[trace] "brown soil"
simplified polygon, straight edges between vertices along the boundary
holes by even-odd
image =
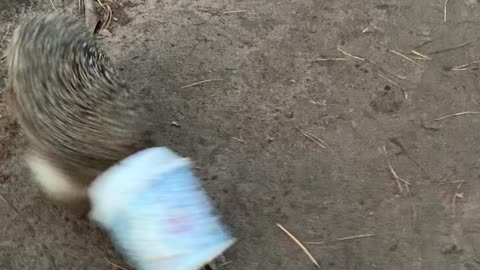
[[[321,245],[306,245],[323,269],[430,269],[435,270],[480,269],[480,143],[480,115],[463,115],[438,121],[433,120],[452,113],[480,110],[480,78],[477,70],[448,71],[452,67],[480,59],[479,3],[475,0],[448,1],[446,23],[442,1],[394,0],[283,1],[227,0],[214,1],[116,0],[113,6],[112,35],[105,39],[105,46],[129,83],[151,101],[152,115],[159,122],[158,139],[174,150],[195,160],[199,175],[219,210],[239,241],[225,256],[231,262],[223,269],[315,269],[307,257],[275,224],[280,223],[303,242],[326,241]],[[123,265],[103,233],[90,223],[72,218],[44,199],[28,179],[28,174],[19,159],[23,145],[19,128],[0,104],[0,269],[116,269],[106,259]],[[54,10],[48,0],[2,0],[0,4],[0,49],[4,49],[15,25],[35,12]],[[412,185],[400,192],[382,149],[385,145],[393,171]],[[52,0],[57,9],[75,10],[76,1]],[[5,68],[3,61],[0,65],[0,89],[4,89]],[[411,49],[426,55],[432,60],[415,59]],[[308,138],[308,133],[322,139],[324,147]],[[336,239],[364,234],[373,236],[349,240]],[[186,88],[181,87],[204,80],[216,80]],[[345,58],[345,61],[321,61],[321,58]],[[337,47],[362,59],[350,57],[338,51]],[[390,51],[408,55],[416,64]]]

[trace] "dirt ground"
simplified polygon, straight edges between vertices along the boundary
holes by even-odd
[[[198,173],[224,219],[240,241],[224,255],[229,262],[220,269],[316,269],[308,257],[275,224],[281,224],[305,244],[323,269],[399,269],[471,270],[480,268],[480,143],[480,115],[468,114],[436,120],[441,117],[461,112],[480,111],[480,79],[476,64],[460,66],[480,59],[480,4],[475,0],[448,1],[445,20],[444,0],[345,0],[329,1],[307,0],[284,1],[228,0],[211,1],[205,0],[117,0],[111,3],[114,18],[104,39],[106,48],[127,81],[151,102],[155,119],[162,126],[157,132],[158,141],[195,160]],[[31,181],[19,158],[24,145],[21,133],[4,106],[0,103],[0,269],[118,269],[112,263],[125,265],[112,248],[107,237],[92,224],[70,217],[46,200]],[[0,0],[0,50],[5,49],[14,26],[35,12],[62,9],[76,11],[76,1],[46,0]],[[4,90],[5,66],[4,61],[0,65],[0,89]],[[184,87],[205,80],[211,80],[194,86]]]

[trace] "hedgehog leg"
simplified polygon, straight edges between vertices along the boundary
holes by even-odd
[[[34,151],[33,151],[26,155],[26,161],[33,175],[33,179],[40,187],[46,195],[56,203],[61,205],[74,214],[85,218],[90,208],[90,204],[88,196],[88,186],[83,186],[75,182],[73,178],[59,168],[49,159]]]

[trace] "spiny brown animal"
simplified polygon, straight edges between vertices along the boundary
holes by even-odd
[[[16,30],[7,50],[8,75],[6,100],[18,120],[29,143],[29,148],[25,158],[34,178],[51,198],[83,213],[89,210],[87,192],[89,184],[102,172],[115,163],[133,153],[152,145],[148,135],[150,127],[142,104],[133,91],[127,87],[99,45],[94,35],[88,32],[83,22],[69,16],[57,14],[44,14],[35,16]]]

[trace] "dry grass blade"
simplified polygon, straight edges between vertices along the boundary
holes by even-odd
[[[351,54],[342,49],[338,47],[337,46],[337,50],[341,52],[345,55],[350,57],[361,61],[365,61],[373,65],[384,72],[390,75],[399,79],[406,80],[408,79],[404,76],[398,75],[382,67],[376,63],[368,59],[358,56]]]
[[[222,13],[225,15],[234,14],[248,12],[248,10],[236,10],[234,11],[228,11]]]
[[[438,54],[446,52],[460,48],[461,48],[468,45],[472,43],[471,41],[467,41],[469,42],[465,42],[456,46],[449,48],[443,49],[436,51],[431,52],[430,54]]]
[[[455,181],[449,181],[443,182],[438,184],[437,187],[438,187],[449,184],[457,184],[463,182],[463,180],[459,180]]]
[[[399,52],[394,50],[390,50],[390,52],[399,56],[410,62],[416,64],[414,65],[422,66],[422,65],[414,61],[414,60],[407,56]]]
[[[444,2],[444,6],[443,9],[444,15],[443,22],[445,23],[447,20],[447,5],[449,0],[445,0]]]
[[[464,111],[466,112],[461,112],[453,114],[447,115],[433,120],[438,121],[454,117],[465,115],[480,114],[480,112],[476,111]]]
[[[408,99],[408,92],[404,89],[396,82],[392,80],[381,74],[378,74],[378,76],[393,84],[394,85],[395,85],[401,89],[399,90],[401,90],[404,97],[404,99]]]
[[[123,270],[130,270],[130,269],[123,266],[117,264],[111,261],[107,258],[105,258],[106,262],[110,265],[118,269]]]
[[[276,225],[299,246],[302,250],[308,257],[317,268],[321,268],[319,264],[306,247],[293,235],[286,229],[280,224],[277,223]]]
[[[363,58],[358,56],[353,55],[338,47],[337,46],[337,50],[350,57],[358,60],[364,61],[367,60]]]
[[[240,137],[241,138],[233,137],[232,138],[232,139],[241,143],[244,144],[246,143],[244,139]]]
[[[411,50],[411,53],[415,55],[416,57],[414,58],[421,60],[432,60],[432,58],[419,52],[415,50]]]
[[[314,60],[311,61],[313,62],[317,62],[332,61],[347,61],[351,59],[343,58],[318,58]]]
[[[462,186],[464,182],[465,181],[461,181],[457,186],[455,191],[452,197],[452,211],[454,216],[456,216],[456,200],[458,199],[462,199],[464,198],[464,194],[463,193],[459,193],[459,191]]]
[[[388,154],[384,145],[382,148],[382,149],[386,158],[387,164],[388,167],[390,171],[396,182],[398,188],[401,193],[404,190],[402,184],[404,185],[407,192],[409,192],[409,185],[411,185],[410,183],[399,176],[393,168],[390,161],[388,157]]]
[[[465,71],[469,70],[478,69],[478,67],[472,67],[470,66],[476,65],[480,63],[480,60],[477,60],[470,63],[465,64],[454,67],[449,69],[451,71]]]
[[[2,196],[4,195],[0,195],[0,200],[4,202],[15,214],[18,214],[18,212],[14,206],[8,201]]]
[[[53,9],[56,10],[57,9],[52,0],[49,0],[50,3]]]
[[[325,149],[327,148],[327,144],[323,140],[316,136],[312,134],[297,127],[297,130],[302,133],[305,137],[309,139],[318,145],[322,148]]]
[[[375,236],[375,234],[361,234],[363,235],[358,235],[346,237],[338,238],[333,241],[345,241],[357,239],[369,237]],[[306,242],[306,244],[311,245],[321,245],[325,244],[330,241],[322,241],[320,242]]]
[[[205,80],[197,82],[181,87],[181,89],[189,88],[195,86],[210,82],[221,81],[223,81],[223,79],[207,79],[209,80]]]
[[[104,11],[102,21],[101,30],[106,29],[110,26],[113,17],[113,13],[111,7],[107,4],[103,3],[101,0],[97,0],[97,2]]]
[[[390,71],[385,68],[384,68],[375,62],[374,62],[370,60],[366,59],[366,61],[373,65],[385,73],[390,75],[390,76],[403,80],[407,80],[407,77],[400,75],[394,73]]]
[[[381,74],[378,74],[378,76],[393,84],[394,85],[398,86],[399,87],[401,86],[396,82],[392,80]]]
[[[2,38],[1,43],[0,41],[0,46],[2,46],[8,35],[10,30],[11,24],[8,24],[4,35]]]
[[[85,20],[88,30],[92,33],[94,32],[98,22],[98,18],[97,14],[93,0],[83,0],[83,3]]]

